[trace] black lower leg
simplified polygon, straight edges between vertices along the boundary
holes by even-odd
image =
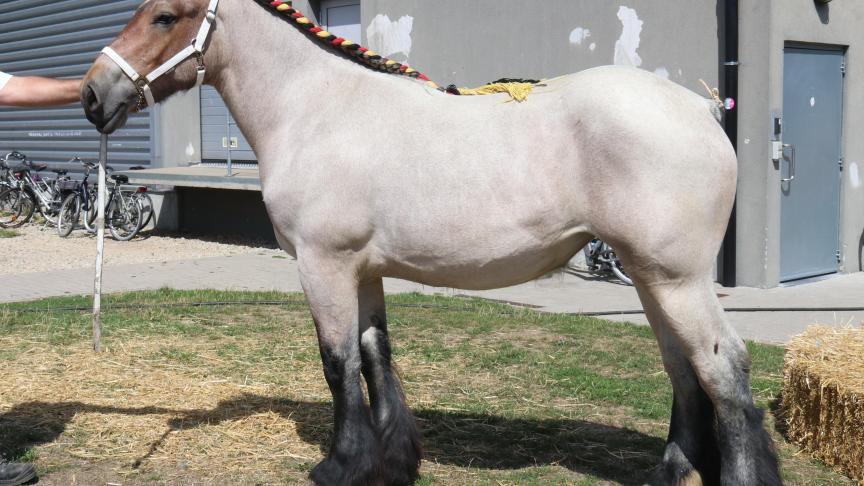
[[[723,459],[722,467],[720,472],[721,484],[750,484],[762,486],[770,486],[781,485],[778,460],[773,442],[763,424],[763,411],[755,407],[749,399],[743,406],[726,408],[717,411],[717,432],[720,454]]]
[[[688,480],[695,478],[697,473],[705,486],[719,484],[720,458],[715,439],[715,422],[713,405],[702,389],[698,387],[686,395],[676,392],[674,396],[670,429],[662,464],[648,483],[655,486],[686,484]]]
[[[309,478],[317,485],[348,486],[377,485],[380,454],[380,443],[373,429],[368,408],[365,403],[360,382],[360,356],[346,356],[322,346],[321,353],[325,376],[333,396],[334,416],[334,426],[333,441],[327,458],[313,469]]]
[[[422,454],[420,437],[416,425],[416,421],[406,405],[400,381],[391,364],[391,353],[385,319],[378,315],[371,317],[371,325],[363,334],[361,338],[362,371],[367,383],[372,407],[374,424],[383,448],[381,474],[384,485],[403,485],[412,484],[417,478]]]

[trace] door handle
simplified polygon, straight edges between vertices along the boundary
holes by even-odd
[[[789,160],[789,178],[781,178],[781,182],[790,182],[794,180],[796,171],[795,156],[796,155],[795,146],[792,144],[783,144],[783,149],[790,149],[791,155],[788,160]],[[783,158],[786,159],[785,155]]]

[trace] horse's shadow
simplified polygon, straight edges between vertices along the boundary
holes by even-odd
[[[626,484],[640,484],[648,476],[650,469],[660,462],[664,440],[632,430],[580,420],[558,419],[503,418],[499,416],[461,412],[422,409],[415,411],[423,436],[426,460],[440,464],[483,469],[511,470],[533,466],[558,465],[579,473]],[[139,467],[158,450],[167,436],[175,431],[240,419],[255,414],[271,411],[295,422],[301,439],[326,451],[332,426],[332,411],[329,403],[297,401],[247,394],[234,399],[222,401],[213,409],[177,410],[160,407],[129,408],[95,405],[79,402],[30,402],[18,404],[0,416],[0,451],[8,457],[17,457],[30,447],[56,441],[74,416],[81,413],[119,414],[129,416],[159,414],[173,416],[166,424],[165,433],[151,445],[147,453],[133,462],[132,467]]]

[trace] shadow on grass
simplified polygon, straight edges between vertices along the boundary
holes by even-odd
[[[415,412],[424,437],[425,459],[440,464],[477,469],[518,469],[535,466],[558,465],[580,473],[626,484],[641,484],[651,468],[660,462],[664,440],[632,430],[579,420],[505,418],[496,416],[425,409]],[[128,408],[94,405],[78,402],[29,402],[16,405],[0,416],[0,452],[10,458],[20,457],[28,448],[56,441],[75,416],[82,413],[116,414],[129,416],[170,415],[165,433],[153,443],[145,455],[135,460],[131,466],[137,468],[156,452],[171,432],[235,420],[265,412],[274,412],[297,423],[297,433],[304,442],[318,445],[323,453],[327,451],[332,424],[332,410],[329,403],[297,401],[247,394],[235,399],[222,401],[214,409],[185,411],[159,407]],[[106,420],[106,427],[110,427],[110,420]]]

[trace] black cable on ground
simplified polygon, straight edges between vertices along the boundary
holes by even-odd
[[[276,300],[272,301],[219,301],[149,304],[114,304],[102,306],[104,311],[117,310],[141,310],[157,308],[210,307],[245,306],[306,306],[307,302],[303,300]],[[736,307],[724,308],[725,312],[734,313],[752,313],[765,312],[769,313],[786,312],[864,312],[864,306],[854,307]],[[91,312],[93,307],[87,306],[51,307],[13,309],[0,307],[0,312],[5,312],[21,314],[43,313],[80,312]],[[592,317],[598,317],[624,315],[642,315],[646,313],[641,309],[631,310],[591,311],[584,312],[562,313],[566,315]],[[388,307],[451,310],[476,310],[476,306],[454,306],[438,304],[425,304],[395,303]],[[540,312],[550,313],[537,306],[523,304],[516,302],[502,301],[462,295],[456,295],[460,298],[475,298],[501,304],[505,304],[524,309],[536,310]],[[505,315],[511,315],[514,313],[501,313]]]

